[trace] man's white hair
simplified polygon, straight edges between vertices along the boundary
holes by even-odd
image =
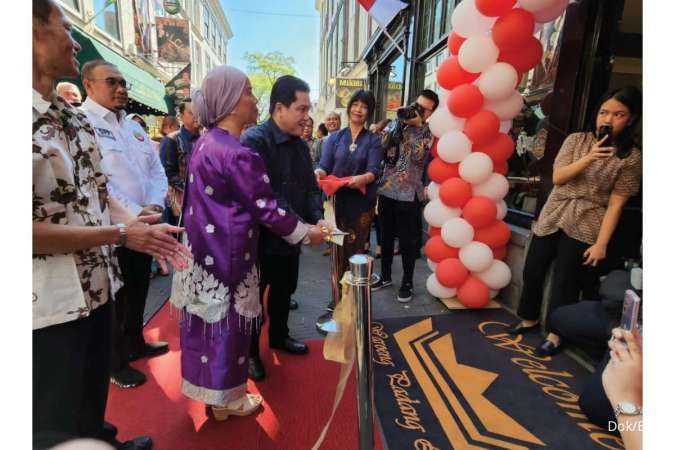
[[[59,82],[56,86],[56,89],[57,95],[61,95],[61,90],[68,87],[73,88],[79,92],[80,92],[79,88],[76,84],[69,82],[65,81],[61,81],[63,82]]]

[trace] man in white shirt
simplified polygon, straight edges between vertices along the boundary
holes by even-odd
[[[117,199],[132,213],[140,217],[162,212],[168,187],[166,175],[149,137],[138,123],[132,120],[126,120],[124,108],[128,101],[128,84],[115,65],[102,60],[86,62],[82,69],[82,81],[88,96],[82,106],[93,126],[103,155],[102,167],[108,179],[108,190],[111,196]],[[118,248],[116,254],[119,261],[124,286],[119,292],[115,306],[116,323],[114,329],[112,370],[111,381],[122,388],[138,387],[147,380],[144,374],[130,366],[128,362],[145,356],[152,357],[168,351],[168,344],[164,342],[146,343],[142,335],[144,309],[149,286],[152,259],[148,255],[125,248]]]
[[[168,260],[178,269],[187,267],[188,251],[169,235],[181,230],[167,224],[148,225],[160,219],[158,215],[139,218],[128,213],[117,200],[108,196],[106,179],[101,168],[101,153],[93,130],[85,114],[58,97],[54,90],[56,78],[78,76],[76,55],[80,48],[70,35],[71,24],[53,0],[33,0],[32,31],[33,38],[32,179],[32,320],[32,381],[33,449],[45,449],[74,438],[93,438],[106,440],[119,450],[150,450],[153,442],[146,436],[121,443],[115,440],[115,427],[103,425],[109,385],[112,312],[112,297],[120,285],[119,272],[112,248],[117,245],[152,254],[164,265]]]

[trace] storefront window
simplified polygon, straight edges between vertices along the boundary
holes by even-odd
[[[403,78],[405,61],[402,55],[399,55],[390,66],[386,87],[385,97],[386,111],[386,118],[393,119],[396,117],[396,110],[403,105]]]
[[[443,32],[443,25],[442,21],[443,15],[443,7],[447,0],[434,0],[434,4],[433,21],[433,26],[431,35],[431,43],[435,42],[441,36]]]
[[[60,0],[60,4],[61,3],[67,7],[75,11],[80,12],[80,9],[79,0]]]
[[[550,114],[552,93],[557,73],[560,56],[560,46],[565,15],[545,25],[535,36],[539,38],[544,49],[541,63],[525,75],[523,95],[526,105],[513,122],[513,126],[509,133],[516,143],[516,150],[508,162],[508,178],[511,188],[505,200],[510,210],[534,216],[540,187],[540,177],[533,168],[535,162],[543,157],[549,128],[548,114]]]
[[[94,10],[97,15],[96,18],[96,26],[115,39],[120,40],[119,25],[119,16],[117,3],[110,3],[106,0],[94,0]]]

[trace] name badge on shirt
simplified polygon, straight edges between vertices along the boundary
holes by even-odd
[[[137,131],[134,131],[133,134],[136,139],[141,142],[144,142],[144,138],[143,134]]]
[[[112,139],[110,140],[116,141],[116,139],[111,131],[104,128],[94,127],[95,130],[97,135],[101,138]]]

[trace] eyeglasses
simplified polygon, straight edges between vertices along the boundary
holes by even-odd
[[[119,86],[127,90],[131,90],[132,84],[127,82],[124,78],[118,78],[108,77],[110,78],[98,79],[89,79],[92,81],[104,81],[108,87],[112,88],[116,88]]]

